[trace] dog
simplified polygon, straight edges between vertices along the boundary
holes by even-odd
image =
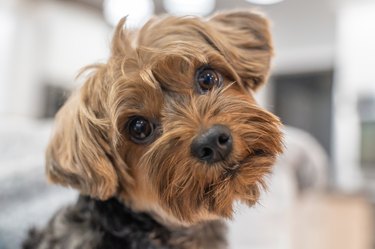
[[[249,10],[222,12],[208,18],[163,16],[151,18],[138,32],[124,28],[126,18],[122,19],[115,29],[109,59],[105,64],[95,64],[84,69],[87,79],[81,88],[72,95],[57,114],[55,130],[46,152],[46,171],[49,181],[79,190],[80,196],[76,204],[62,209],[53,217],[44,229],[32,229],[23,248],[83,249],[87,248],[172,249],[216,249],[227,248],[225,220],[233,217],[235,201],[252,206],[258,202],[261,191],[266,188],[265,176],[271,172],[274,162],[283,149],[281,123],[277,117],[258,106],[254,98],[254,92],[267,81],[273,49],[268,21],[262,14]]]

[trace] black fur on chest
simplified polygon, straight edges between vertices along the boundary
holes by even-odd
[[[102,239],[98,244],[97,248],[111,248],[115,249],[120,248],[143,248],[147,249],[160,248],[166,249],[171,247],[162,247],[159,245],[165,245],[171,236],[170,231],[165,227],[161,225],[148,215],[144,213],[136,213],[120,203],[117,199],[113,198],[106,201],[100,201],[81,196],[78,202],[78,207],[81,207],[81,212],[77,215],[91,215],[92,224],[102,233]],[[80,217],[73,214],[72,219],[76,218],[80,219]]]
[[[152,217],[145,213],[138,213],[134,212],[114,198],[104,201],[96,200],[86,196],[80,196],[76,204],[60,210],[51,220],[43,230],[32,229],[29,233],[29,238],[24,242],[23,249],[42,249],[46,248],[53,249],[143,249],[213,248],[226,248],[226,243],[224,233],[226,228],[221,222],[217,221],[199,225],[189,228],[184,228],[172,230],[155,221]]]

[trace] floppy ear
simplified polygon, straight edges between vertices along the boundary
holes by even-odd
[[[120,183],[122,191],[126,191],[124,184],[131,184],[132,180],[127,166],[116,148],[120,145],[119,132],[117,128],[118,123],[116,109],[116,99],[113,99],[113,91],[111,87],[112,77],[115,77],[117,68],[122,63],[118,63],[117,56],[121,58],[130,45],[124,30],[125,17],[119,23],[115,31],[112,43],[111,58],[106,65],[102,64],[87,67],[84,71],[91,69],[93,72],[81,88],[72,96],[56,115],[55,131],[46,152],[46,173],[51,182],[76,188],[82,193],[101,199],[107,199],[116,194]]]
[[[100,80],[100,67],[75,95],[71,96],[68,101],[57,114],[55,131],[47,149],[46,158],[46,170],[48,177],[51,182],[79,189],[83,194],[87,194],[102,199],[106,199],[114,195],[117,189],[118,183],[118,177],[114,168],[114,149],[110,142],[109,133],[111,125],[106,113],[105,102],[103,98],[105,91],[99,82]]]
[[[222,53],[233,67],[239,75],[246,87],[255,90],[264,83],[267,79],[270,66],[270,62],[273,52],[268,20],[260,14],[249,11],[233,11],[231,12],[226,12],[215,15],[209,20],[213,28],[217,30],[220,34],[220,38],[218,44]]]

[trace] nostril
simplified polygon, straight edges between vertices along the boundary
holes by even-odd
[[[203,160],[206,159],[210,159],[213,155],[213,151],[212,149],[208,147],[205,147],[201,149],[199,158]]]
[[[218,137],[218,141],[220,145],[224,145],[227,144],[230,138],[230,136],[226,134],[222,134]]]

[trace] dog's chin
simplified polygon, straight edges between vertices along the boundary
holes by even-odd
[[[257,153],[249,155],[243,159],[235,163],[231,163],[214,165],[205,165],[209,167],[216,167],[215,173],[220,172],[219,177],[213,181],[207,182],[202,190],[205,193],[192,192],[188,198],[193,198],[200,199],[199,203],[195,205],[196,208],[185,209],[183,203],[171,202],[172,208],[169,209],[175,218],[183,224],[189,225],[220,218],[231,219],[234,213],[234,203],[240,202],[252,207],[258,202],[262,189],[266,188],[264,176],[270,173],[272,158],[264,153]],[[216,177],[208,176],[208,180]],[[189,200],[189,206],[194,207]]]
[[[233,207],[235,202],[241,202],[247,204],[248,206],[252,206],[256,204],[259,198],[262,189],[265,188],[264,177],[268,172],[264,171],[256,175],[252,175],[252,173],[248,171],[255,166],[251,164],[251,158],[247,158],[242,161],[231,165],[223,170],[222,178],[216,184],[215,190],[209,198],[210,199],[209,206],[209,211],[223,218],[231,219],[234,212]]]

